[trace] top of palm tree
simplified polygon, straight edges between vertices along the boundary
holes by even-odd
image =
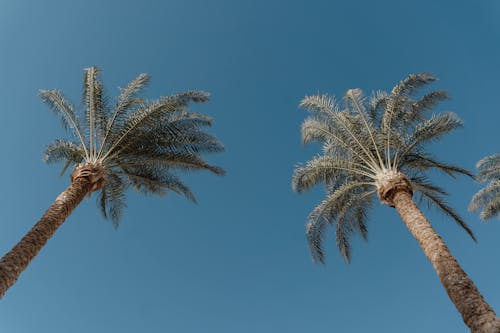
[[[306,232],[314,261],[324,262],[322,243],[325,226],[331,225],[335,226],[337,245],[347,262],[350,257],[349,235],[358,231],[365,239],[367,232],[366,223],[368,210],[372,206],[376,192],[384,204],[389,204],[379,191],[398,175],[403,174],[410,180],[412,190],[420,195],[420,200],[437,207],[454,220],[475,240],[473,233],[456,211],[446,204],[443,198],[447,193],[441,188],[431,183],[427,175],[430,170],[439,170],[451,176],[462,174],[472,177],[469,171],[437,160],[426,149],[427,144],[462,126],[462,122],[456,114],[449,112],[429,116],[429,110],[448,97],[445,91],[432,91],[419,97],[419,89],[436,80],[431,74],[420,73],[410,75],[394,87],[390,93],[379,91],[367,98],[360,89],[349,89],[340,101],[329,95],[306,96],[299,105],[313,114],[302,123],[302,139],[305,144],[316,140],[324,145],[322,153],[295,170],[292,185],[297,192],[307,191],[318,183],[326,185],[327,197],[309,215]]]
[[[485,221],[491,219],[496,216],[500,217],[500,153],[496,153],[480,160],[476,166],[479,171],[476,179],[481,182],[489,182],[487,186],[475,194],[469,207],[472,212],[481,209],[480,217]]]
[[[221,168],[210,165],[199,154],[223,151],[223,146],[215,137],[204,132],[201,128],[211,125],[211,118],[205,115],[188,111],[189,102],[200,103],[208,101],[210,94],[203,92],[189,91],[151,101],[138,96],[148,83],[150,76],[142,73],[121,90],[118,98],[113,102],[106,98],[99,76],[100,70],[96,67],[91,67],[84,70],[82,102],[85,110],[79,113],[59,90],[41,90],[40,95],[43,101],[57,114],[61,116],[63,126],[71,132],[73,140],[58,139],[47,147],[44,158],[47,163],[66,161],[62,173],[72,166],[91,164],[105,170],[104,181],[99,187],[99,202],[103,216],[111,218],[116,227],[119,222],[124,203],[124,194],[129,185],[142,192],[161,195],[170,190],[183,195],[195,202],[194,194],[176,175],[177,170],[194,170],[205,169],[220,175],[225,174]]]

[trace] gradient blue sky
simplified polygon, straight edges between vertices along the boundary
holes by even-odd
[[[70,180],[58,176],[59,168],[42,164],[42,150],[53,139],[65,135],[57,118],[39,101],[37,90],[59,88],[75,101],[79,101],[82,69],[95,64],[103,69],[103,79],[110,95],[142,71],[154,76],[146,96],[155,97],[190,89],[211,91],[212,102],[195,108],[216,118],[212,132],[226,144],[227,152],[209,157],[210,161],[227,169],[226,178],[203,173],[183,177],[197,194],[198,206],[178,196],[142,197],[130,192],[125,216],[118,231],[100,217],[93,198],[83,202],[0,302],[0,331],[13,333],[104,332],[247,333],[260,332],[468,332],[441,286],[431,266],[392,208],[377,206],[371,214],[368,243],[354,238],[352,264],[346,265],[336,250],[333,233],[327,241],[327,266],[314,265],[310,258],[304,234],[305,217],[324,195],[321,187],[304,196],[293,193],[289,182],[295,165],[316,155],[319,146],[303,147],[300,142],[300,125],[306,114],[296,106],[304,95],[323,92],[339,95],[349,88],[388,89],[411,72],[432,72],[441,79],[432,87],[449,91],[453,98],[438,110],[454,110],[465,122],[465,127],[431,148],[438,157],[471,169],[481,157],[498,151],[500,67],[500,5],[495,1],[289,1],[267,0],[244,1],[202,0],[136,1],[42,1],[0,0],[0,94],[1,98],[0,147],[3,157],[0,166],[0,252],[5,253],[24,235]],[[449,199],[475,230],[480,243],[476,244],[450,220],[432,211],[424,210],[493,308],[500,312],[499,219],[485,225],[465,208],[479,185],[464,177],[453,181],[436,174],[434,179],[454,194]]]

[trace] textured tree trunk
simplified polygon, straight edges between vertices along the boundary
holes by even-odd
[[[0,298],[15,283],[20,275],[25,269],[55,232],[59,228],[74,209],[92,189],[93,183],[86,177],[79,177],[74,179],[69,187],[57,197],[55,201],[30,231],[23,237],[19,243],[0,260]]]
[[[423,214],[413,200],[411,191],[405,190],[401,188],[393,193],[391,203],[396,209],[407,227],[418,242],[427,257],[431,262],[441,282],[452,301],[461,315],[466,325],[470,328],[472,333],[500,333],[500,321],[497,317],[494,311],[486,302],[474,284],[457,262],[442,239],[436,232]]]

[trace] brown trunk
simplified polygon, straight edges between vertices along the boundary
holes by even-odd
[[[7,290],[16,282],[20,275],[61,225],[86,195],[100,188],[104,181],[104,170],[101,165],[85,164],[77,166],[71,176],[71,185],[57,197],[55,201],[30,231],[23,237],[19,243],[0,259],[0,299],[4,295]]]
[[[402,188],[392,193],[390,202],[396,209],[407,227],[418,242],[427,257],[431,262],[441,282],[452,301],[461,315],[466,325],[470,328],[473,333],[500,333],[500,321],[496,316],[495,312],[486,302],[474,284],[457,262],[442,239],[436,232],[423,214],[413,200],[411,190],[406,190]]]

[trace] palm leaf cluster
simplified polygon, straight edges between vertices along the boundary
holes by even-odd
[[[479,161],[476,166],[479,171],[477,178],[480,182],[489,182],[485,187],[475,194],[469,207],[471,211],[475,211],[481,209],[480,218],[486,221],[500,214],[500,154],[498,153],[486,157]]]
[[[83,95],[82,100],[85,111],[80,112],[57,90],[40,90],[41,99],[56,113],[61,116],[63,126],[71,131],[73,140],[58,139],[47,147],[44,158],[47,163],[65,162],[62,174],[70,167],[83,163],[101,164],[106,170],[105,181],[99,192],[98,201],[104,217],[110,217],[116,226],[119,222],[125,203],[125,191],[131,186],[137,190],[145,193],[162,195],[169,191],[176,192],[195,202],[194,194],[177,176],[178,170],[200,170],[205,169],[220,175],[224,173],[223,169],[210,165],[199,154],[223,151],[223,145],[213,136],[203,131],[204,127],[210,126],[212,122],[211,118],[205,115],[188,111],[188,106],[191,102],[200,103],[208,101],[209,96],[206,92],[190,91],[153,100],[144,99],[138,96],[148,84],[150,77],[146,74],[141,74],[121,90],[116,102],[106,97],[99,76],[99,69],[94,66],[85,70],[83,84]]]
[[[309,215],[306,231],[313,259],[324,263],[322,243],[326,227],[330,225],[335,228],[337,245],[346,260],[350,259],[350,235],[354,232],[358,232],[366,239],[367,229],[366,223],[368,211],[374,202],[377,191],[384,179],[399,172],[404,173],[412,183],[413,191],[419,194],[421,200],[438,208],[453,219],[474,239],[473,233],[462,218],[443,200],[447,193],[441,188],[431,183],[427,173],[432,170],[439,170],[451,176],[458,174],[472,175],[466,170],[440,161],[425,150],[427,144],[462,126],[462,122],[455,113],[429,114],[430,110],[448,97],[446,91],[432,91],[422,95],[420,89],[437,80],[431,75],[422,73],[411,75],[396,85],[390,93],[378,91],[367,98],[360,89],[352,89],[347,91],[341,100],[336,100],[334,96],[324,95],[306,96],[299,105],[312,114],[302,124],[302,139],[305,144],[315,141],[322,143],[322,153],[306,163],[296,168],[293,178],[292,187],[299,192],[307,191],[319,183],[324,184],[328,195]]]

